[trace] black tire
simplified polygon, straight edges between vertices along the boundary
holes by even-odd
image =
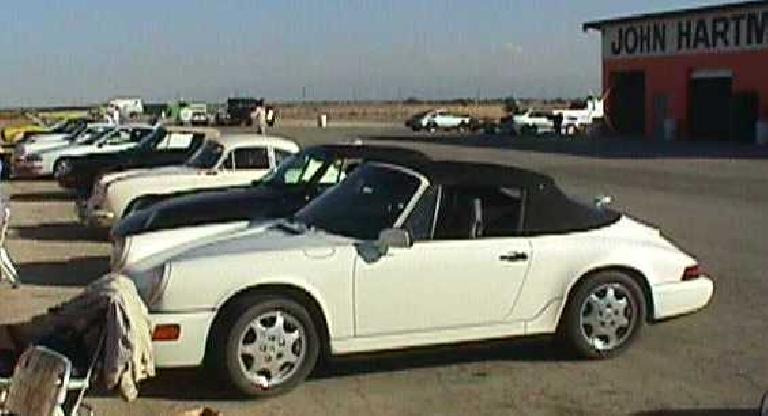
[[[426,127],[427,131],[430,133],[434,133],[436,132],[438,127],[436,123],[434,122],[429,122]]]
[[[458,132],[463,133],[464,133],[468,130],[469,126],[464,122],[461,122],[458,126],[457,128]]]
[[[604,359],[614,357],[626,349],[639,335],[645,323],[646,317],[646,299],[642,289],[636,280],[624,273],[616,271],[603,271],[590,276],[573,288],[561,317],[558,330],[559,337],[578,356],[588,359]],[[587,299],[594,294],[599,297],[602,289],[612,287],[617,295],[612,298],[618,302],[626,298],[626,308],[621,312],[617,307],[618,303],[612,305],[607,295],[602,308],[592,311],[591,303],[587,306]],[[606,338],[596,333],[595,328],[599,331],[609,331],[613,329],[617,344],[608,348]],[[628,322],[626,328],[615,325],[623,314]],[[583,321],[595,318],[595,327]],[[585,316],[585,309],[588,315],[595,314],[593,317]]]
[[[242,394],[252,397],[267,397],[279,395],[288,392],[304,381],[314,368],[320,352],[320,341],[314,321],[304,306],[288,297],[275,294],[244,296],[228,307],[217,318],[209,338],[209,352],[206,363],[217,372],[220,377],[228,382]],[[274,311],[278,311],[297,320],[303,327],[306,341],[303,358],[287,379],[278,384],[270,385],[268,389],[251,380],[245,375],[238,352],[240,342],[256,318]]]

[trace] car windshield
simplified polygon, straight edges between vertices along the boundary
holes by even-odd
[[[341,183],[315,200],[297,213],[295,219],[305,225],[323,230],[327,232],[363,240],[375,240],[381,230],[393,227],[417,192],[421,184],[421,179],[417,176],[400,169],[377,163],[369,163],[362,166],[354,171]]]
[[[165,137],[168,133],[166,129],[162,128],[155,128],[151,133],[146,135],[139,143],[134,149],[133,151],[138,152],[143,152],[150,151],[156,147]]]
[[[52,130],[53,133],[66,134],[71,134],[76,132],[81,126],[82,122],[78,120],[68,120],[58,124],[53,127]]]
[[[210,169],[214,168],[220,159],[222,154],[224,151],[224,146],[218,142],[212,141],[207,141],[186,161],[185,165],[189,167],[200,169]]]
[[[302,153],[290,157],[269,173],[262,179],[262,183],[267,185],[276,187],[287,186],[310,183],[324,183],[333,184],[345,178],[345,173],[342,169],[340,159],[318,154]]]
[[[87,129],[78,135],[73,138],[73,142],[80,144],[90,144],[94,143],[98,140],[106,136],[115,134],[115,129],[112,127],[103,126],[101,127],[92,127]]]

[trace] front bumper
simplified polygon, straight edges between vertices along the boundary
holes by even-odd
[[[714,284],[712,280],[705,276],[692,280],[661,284],[652,286],[651,290],[653,294],[654,312],[654,319],[663,319],[696,311],[703,308],[709,303],[714,291]]]
[[[162,325],[177,324],[180,328],[180,334],[179,339],[172,341],[153,341],[153,349],[155,357],[155,365],[159,368],[190,367],[202,365],[205,353],[208,333],[215,316],[215,310],[205,310],[203,311],[176,313],[151,313],[150,316],[153,326]]]
[[[80,223],[88,227],[101,228],[110,228],[114,222],[114,214],[110,211],[102,209],[95,209],[89,206],[88,202],[85,200],[77,200],[75,203],[75,212]]]

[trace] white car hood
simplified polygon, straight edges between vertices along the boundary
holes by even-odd
[[[312,249],[332,249],[339,246],[347,246],[353,244],[356,240],[335,235],[315,230],[309,230],[302,232],[293,232],[274,227],[270,227],[257,233],[249,232],[234,234],[225,239],[220,239],[214,242],[198,246],[175,256],[173,260],[180,260],[204,257],[226,256],[247,253],[253,253],[261,251],[277,251],[304,250],[309,256]]]
[[[158,176],[166,177],[170,175],[182,175],[199,174],[199,169],[188,167],[183,165],[179,166],[169,166],[153,168],[133,169],[125,171],[112,173],[103,176],[100,182],[104,185],[108,185],[117,182],[130,179],[151,177]]]
[[[221,227],[204,238],[199,238],[176,245],[164,251],[152,255],[126,266],[125,269],[129,275],[135,271],[148,270],[168,262],[204,257],[223,256],[242,253],[253,253],[261,251],[305,250],[309,256],[314,249],[324,250],[331,250],[335,247],[354,244],[356,240],[312,230],[300,233],[294,233],[275,227],[281,220],[253,223],[245,229],[237,229],[237,225],[223,231]],[[170,233],[177,230],[155,233],[159,239],[163,237],[162,233]],[[213,231],[215,227],[208,226]]]

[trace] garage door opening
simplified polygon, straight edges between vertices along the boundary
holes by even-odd
[[[645,132],[645,120],[646,116],[645,111],[646,80],[645,73],[641,71],[632,71],[630,72],[618,72],[613,74],[613,89],[611,97],[611,114],[612,122],[617,133],[627,135],[643,135]]]
[[[716,71],[694,73],[690,80],[689,87],[690,94],[689,105],[690,134],[693,139],[714,140],[728,140],[730,136],[730,126],[732,95],[732,75]]]

